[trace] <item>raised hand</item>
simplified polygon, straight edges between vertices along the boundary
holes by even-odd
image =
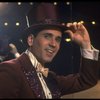
[[[81,48],[86,49],[91,49],[91,43],[88,31],[87,30],[82,23],[78,22],[79,23],[75,22],[73,23],[68,23],[67,26],[69,29],[65,31],[66,34],[67,32],[72,40],[73,41],[77,43]]]

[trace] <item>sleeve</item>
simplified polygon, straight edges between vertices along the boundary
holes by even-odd
[[[57,76],[56,79],[57,77],[57,81],[59,85],[62,95],[68,94],[71,93],[79,92],[80,91],[85,90],[92,87],[96,85],[99,78],[99,70],[98,61],[89,59],[82,57],[80,67],[79,73],[72,74],[65,76]]]
[[[20,78],[18,78],[18,73],[16,76],[16,73],[14,72],[16,72],[14,68],[11,68],[13,67],[9,64],[1,63],[0,66],[0,98],[14,98],[12,97],[17,98],[18,94],[18,90],[19,92],[18,87],[21,87],[19,86]]]
[[[91,50],[85,49],[80,49],[81,53],[81,55],[85,58],[93,60],[96,60],[97,62],[99,55],[99,50],[95,49],[92,45],[91,47],[92,49]]]

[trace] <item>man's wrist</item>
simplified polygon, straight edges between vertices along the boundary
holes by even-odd
[[[95,49],[91,44],[91,49],[82,49],[81,47],[81,55],[85,58],[93,60],[96,60],[97,62],[99,55],[99,50]]]

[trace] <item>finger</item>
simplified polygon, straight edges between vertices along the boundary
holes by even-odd
[[[66,23],[68,24],[65,26],[70,27],[74,24],[70,23]]]
[[[77,30],[78,28],[77,22],[74,22],[73,25],[74,30]]]
[[[78,29],[82,29],[84,33],[85,31],[86,35],[88,32],[84,25],[83,24],[79,22],[78,25]]]
[[[75,23],[67,23],[67,26],[69,29],[70,30],[73,32],[76,32],[77,28],[77,22],[73,22]]]
[[[80,22],[77,23],[77,27],[78,29],[82,28],[82,23]]]

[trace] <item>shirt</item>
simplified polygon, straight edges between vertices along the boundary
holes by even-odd
[[[41,83],[43,90],[45,94],[46,99],[52,99],[52,96],[50,91],[44,79],[43,78],[42,73],[38,72],[37,73],[38,77]],[[35,70],[36,68],[39,64],[39,63],[35,56],[28,50],[27,49],[25,53],[28,55],[28,56],[33,66],[34,68],[35,66]]]
[[[97,62],[99,55],[99,50],[95,49],[92,45],[91,47],[93,49],[89,50],[91,49],[87,50],[89,49],[81,49],[81,55],[85,58],[93,60],[96,60]]]

